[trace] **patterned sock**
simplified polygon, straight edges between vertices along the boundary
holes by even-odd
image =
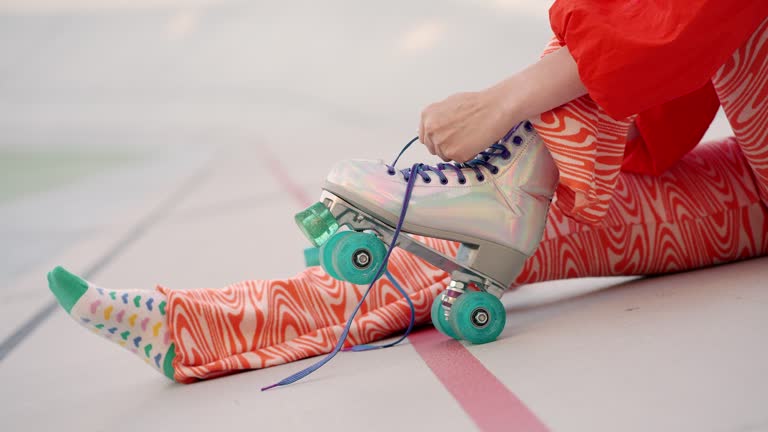
[[[60,304],[71,317],[84,326],[127,349],[132,352],[152,367],[174,381],[173,360],[175,356],[175,346],[170,340],[166,314],[166,298],[161,292],[145,290],[107,290],[93,285],[61,267],[57,267],[48,274],[49,286]]]

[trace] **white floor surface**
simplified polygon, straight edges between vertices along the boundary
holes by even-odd
[[[44,274],[58,263],[89,276],[97,284],[113,288],[151,288],[158,283],[175,288],[218,287],[244,279],[287,277],[302,269],[305,240],[293,223],[293,214],[318,195],[323,176],[338,158],[391,158],[414,134],[421,107],[456,91],[480,89],[535,60],[549,36],[545,2],[521,0],[463,0],[415,2],[289,1],[284,2],[148,0],[124,2],[30,0],[25,2],[0,1],[0,150],[36,152],[140,149],[144,156],[137,161],[37,192],[0,201],[0,347],[0,431],[193,431],[252,430],[275,431],[422,431],[525,430],[518,423],[478,422],[475,409],[499,392],[489,390],[472,402],[451,392],[452,386],[410,342],[388,350],[344,354],[300,384],[264,393],[258,390],[306,366],[313,359],[185,386],[172,384],[120,349],[88,333],[52,304]],[[665,277],[584,279],[531,285],[505,296],[509,325],[498,342],[464,348],[471,355],[453,366],[475,373],[483,370],[547,429],[555,431],[768,431],[768,257]],[[708,136],[726,135],[727,126],[720,117]],[[415,150],[409,159],[427,159],[424,150]]]

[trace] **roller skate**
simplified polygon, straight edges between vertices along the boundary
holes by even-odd
[[[334,278],[357,284],[371,284],[384,273],[389,248],[400,247],[450,274],[451,280],[445,291],[434,301],[431,315],[434,326],[445,335],[477,344],[491,342],[497,338],[505,326],[506,313],[499,298],[513,282],[526,260],[535,250],[542,237],[548,208],[558,181],[558,172],[550,154],[530,123],[524,122],[513,129],[502,139],[467,163],[414,164],[411,168],[399,170],[381,161],[349,160],[338,163],[328,175],[319,201],[295,216],[298,226],[316,248],[305,252],[308,265],[319,265]],[[449,257],[415,240],[409,234],[460,242],[457,257]]]

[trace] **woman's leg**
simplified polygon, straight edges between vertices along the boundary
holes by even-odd
[[[108,290],[94,285],[58,267],[48,274],[49,285],[62,307],[81,325],[126,348],[169,378],[186,383],[247,369],[263,368],[329,352],[335,345],[348,317],[367,287],[339,281],[330,277],[319,267],[308,268],[292,278],[283,280],[246,281],[220,289],[175,290],[159,287],[155,290]],[[406,328],[410,318],[410,307],[387,278],[381,278],[363,304],[349,333],[348,346],[370,342]],[[413,302],[419,323],[428,323],[432,301],[449,283],[448,275],[397,248],[391,255],[389,269]],[[448,255],[455,255],[458,246],[452,242],[422,238],[423,242]]]
[[[169,297],[169,324],[176,345],[176,381],[188,382],[243,370],[268,367],[330,352],[336,344],[349,315],[360,300],[367,287],[335,280],[318,267],[312,267],[287,280],[246,281],[221,289],[182,291],[159,288]],[[410,317],[409,305],[384,276],[376,284],[359,311],[349,332],[346,346],[371,342],[407,328]],[[419,324],[428,322],[433,298],[448,286],[449,278],[447,274],[398,248],[391,255],[388,268],[413,302]],[[427,244],[447,254],[455,255],[458,246],[451,242],[433,239],[421,239]]]
[[[655,177],[621,173],[605,220],[599,226],[581,225],[565,217],[555,204],[550,212],[544,238],[536,253],[526,263],[517,284],[574,277],[663,273],[701,267],[768,253],[768,211],[765,204],[768,193],[768,116],[766,109],[766,24],[712,79],[738,138],[698,147],[664,175]],[[158,322],[170,329],[170,347],[165,358],[173,359],[173,375],[178,382],[189,382],[242,370],[271,366],[331,351],[349,314],[365,288],[334,280],[315,267],[288,280],[248,281],[218,290],[177,291],[163,288],[150,293],[156,305],[168,302]],[[51,273],[51,287],[64,308],[81,323],[120,343],[122,331],[139,332],[141,344],[152,331],[122,320],[132,311],[130,302],[121,302],[127,292],[100,290],[61,270]],[[386,280],[382,280],[365,303],[350,333],[350,343],[365,343],[406,328],[410,311],[405,302]],[[415,302],[418,322],[427,322],[431,301],[447,284],[447,275],[399,249],[393,253],[390,268]],[[454,243],[426,238],[428,244],[451,255],[457,250]],[[127,309],[123,316],[114,312],[119,308]],[[142,346],[135,352],[142,358]],[[139,302],[136,309],[148,306]]]
[[[768,249],[768,211],[760,202],[751,172],[735,141],[730,139],[697,148],[666,174],[656,177],[621,173],[613,203],[603,226],[581,225],[563,216],[555,206],[551,209],[544,240],[517,280],[521,283],[585,276],[650,274],[685,270],[765,254]],[[334,347],[348,315],[366,288],[332,279],[319,268],[311,268],[288,280],[243,282],[221,290],[165,291],[169,296],[170,326],[177,348],[176,379],[185,382],[241,370],[266,367],[328,352]],[[408,325],[409,308],[387,280],[382,280],[365,303],[350,332],[350,344],[366,343],[402,330]],[[448,284],[447,275],[405,252],[397,250],[389,267],[415,302],[418,322],[428,322],[432,299]],[[429,244],[447,253],[455,253],[456,245],[450,242],[430,239]]]
[[[766,206],[768,202],[768,18],[714,75],[712,82],[737,139],[697,149],[658,179],[621,173],[612,196],[608,213],[600,226],[583,226],[566,217],[554,206],[550,214],[544,240],[535,254],[527,263],[517,282],[522,283],[570,277],[630,274],[649,274],[694,268],[767,253]],[[574,106],[564,112],[575,130],[600,131],[589,122],[614,124],[594,110],[600,107]],[[572,137],[557,135],[560,129],[552,128],[556,134],[551,140],[556,144],[562,140],[568,143]],[[572,165],[577,173],[584,169],[584,160],[576,158]],[[603,172],[610,172],[611,158],[603,161]],[[597,185],[601,184],[601,176],[595,175]],[[587,143],[578,141],[581,148]]]
[[[762,255],[768,252],[768,209],[761,203],[752,172],[736,141],[732,138],[700,145],[664,174],[658,177],[621,173],[606,217],[600,225],[584,225],[567,218],[555,206],[551,209],[544,237],[535,254],[528,260],[516,282],[520,284],[577,277],[657,274],[692,269]]]
[[[744,155],[752,170],[759,192],[764,203],[768,204],[768,19],[766,19],[747,42],[737,50],[728,62],[721,67],[712,79],[716,92]]]
[[[152,340],[155,320],[170,331],[171,350],[158,363],[158,371],[169,373],[161,367],[167,358],[173,359],[173,377],[180,382],[191,382],[243,370],[267,367],[329,352],[333,348],[348,316],[367,287],[337,281],[314,266],[287,280],[246,281],[221,289],[145,291],[137,305],[133,300],[143,292],[113,291],[98,288],[60,270],[52,272],[51,286],[63,306],[78,322],[127,347],[150,364],[157,354],[148,357],[143,351]],[[579,224],[564,216],[556,205],[551,209],[543,241],[518,278],[517,284],[575,277],[664,273],[702,267],[768,253],[768,211],[760,199],[754,175],[734,138],[699,146],[664,175],[656,177],[622,173],[606,221],[598,226]],[[410,314],[408,306],[387,279],[381,279],[364,304],[351,329],[348,344],[368,343],[406,328]],[[393,252],[389,268],[415,304],[418,323],[428,322],[432,299],[445,288],[449,276],[399,248]],[[456,252],[457,244],[431,238],[423,241],[449,255]],[[155,313],[146,327],[141,320],[128,320],[136,313]],[[154,298],[154,311],[147,308],[146,300]],[[128,331],[130,340],[121,338]],[[132,342],[141,337],[135,348]]]

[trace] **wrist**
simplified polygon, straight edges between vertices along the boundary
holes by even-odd
[[[517,123],[524,120],[536,117],[542,113],[551,110],[583,95],[587,94],[586,89],[580,79],[576,64],[565,46],[487,90],[497,99],[497,106],[503,116]]]
[[[526,119],[523,108],[524,104],[524,96],[520,88],[516,83],[515,77],[511,77],[485,90],[485,97],[490,108],[495,115],[499,122],[503,123],[505,127],[509,128]]]

